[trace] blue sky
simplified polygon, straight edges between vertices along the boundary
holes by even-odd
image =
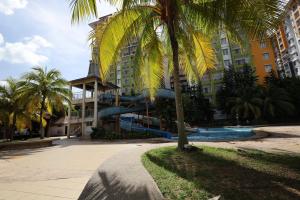
[[[64,77],[68,80],[81,77],[86,76],[90,57],[90,51],[87,39],[90,28],[87,22],[83,22],[78,25],[71,25],[70,18],[70,10],[68,0],[0,0],[0,81],[10,77],[17,78],[29,70],[34,66],[38,65],[47,66],[47,68],[55,68],[60,70]],[[116,9],[106,4],[102,4],[98,6],[100,15],[101,16],[114,12]],[[96,20],[92,18],[90,21]]]

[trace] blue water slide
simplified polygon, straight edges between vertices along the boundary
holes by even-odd
[[[120,101],[123,102],[136,102],[141,101],[146,99],[144,98],[149,98],[150,96],[149,90],[143,90],[141,94],[136,96],[120,96]],[[171,99],[175,99],[175,95],[174,91],[167,89],[158,89],[156,94],[155,96],[157,97]],[[115,100],[115,95],[111,94],[101,94],[99,99]]]
[[[143,111],[146,109],[144,105],[139,105],[141,106],[136,106],[131,108],[121,107],[123,106],[115,107],[111,107],[105,108],[101,110],[98,112],[98,116],[100,119],[108,117],[115,115],[118,115],[123,114],[136,112]]]
[[[120,124],[121,128],[128,131],[132,131],[142,133],[151,133],[168,139],[172,139],[172,134],[170,132],[154,129],[150,128],[146,128],[139,124],[128,121],[122,120],[120,120]]]

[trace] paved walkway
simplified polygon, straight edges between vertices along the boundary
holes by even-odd
[[[30,199],[45,200],[56,199],[58,200],[77,199],[85,185],[93,173],[104,160],[118,153],[132,148],[136,148],[137,144],[101,144],[87,141],[69,140],[70,141],[62,140],[58,146],[44,148],[12,151],[0,152],[0,199],[15,200],[25,200]]]
[[[109,144],[94,142],[71,140],[59,141],[59,145],[53,147],[37,149],[0,152],[0,199],[6,199],[10,200],[19,199],[23,200],[30,199],[37,199],[41,200],[48,199],[77,199],[81,193],[80,199],[146,199],[163,199],[151,176],[144,169],[140,161],[140,155],[144,152],[152,148],[174,144],[154,144],[136,143],[124,144],[116,142]],[[263,130],[272,131],[271,137],[255,141],[233,142],[197,142],[196,144],[230,148],[250,148],[283,153],[291,153],[300,154],[300,126],[293,127],[268,127]]]

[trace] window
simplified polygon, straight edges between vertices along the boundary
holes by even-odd
[[[280,46],[280,49],[283,49],[284,47],[282,43]]]
[[[224,60],[224,65],[226,66],[230,66],[230,60]]]
[[[245,59],[237,59],[236,62],[237,65],[241,65],[245,64]]]
[[[286,33],[286,37],[289,38],[290,34],[288,33]]]
[[[208,87],[204,87],[203,90],[203,91],[205,94],[209,93],[209,88]]]
[[[291,39],[287,42],[290,44],[292,44],[294,41],[294,39]]]
[[[260,44],[260,48],[266,48],[266,43],[265,42],[261,42]]]
[[[296,20],[299,16],[299,11],[295,12],[294,15],[295,18]]]
[[[264,53],[263,56],[264,60],[268,60],[270,56],[269,57],[269,53]]]
[[[234,49],[234,53],[236,54],[240,54],[240,49],[236,48],[238,49]]]
[[[121,84],[121,80],[119,79],[117,79],[117,85],[120,85]]]
[[[272,66],[273,65],[269,64],[264,66],[265,70],[266,73],[270,73],[272,70]]]
[[[229,54],[229,50],[227,49],[223,49],[222,51],[223,55],[228,55]]]
[[[297,26],[299,26],[300,24],[300,20],[299,18],[296,22]]]
[[[222,46],[223,45],[228,43],[227,42],[226,38],[222,38],[221,41]]]

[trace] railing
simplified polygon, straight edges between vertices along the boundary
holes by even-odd
[[[78,93],[73,93],[72,101],[73,100],[82,100],[83,98],[83,92],[76,92]],[[93,98],[93,96],[91,92],[87,92],[85,96],[86,99]]]
[[[94,110],[86,110],[85,113],[85,117],[93,117],[94,115]]]

